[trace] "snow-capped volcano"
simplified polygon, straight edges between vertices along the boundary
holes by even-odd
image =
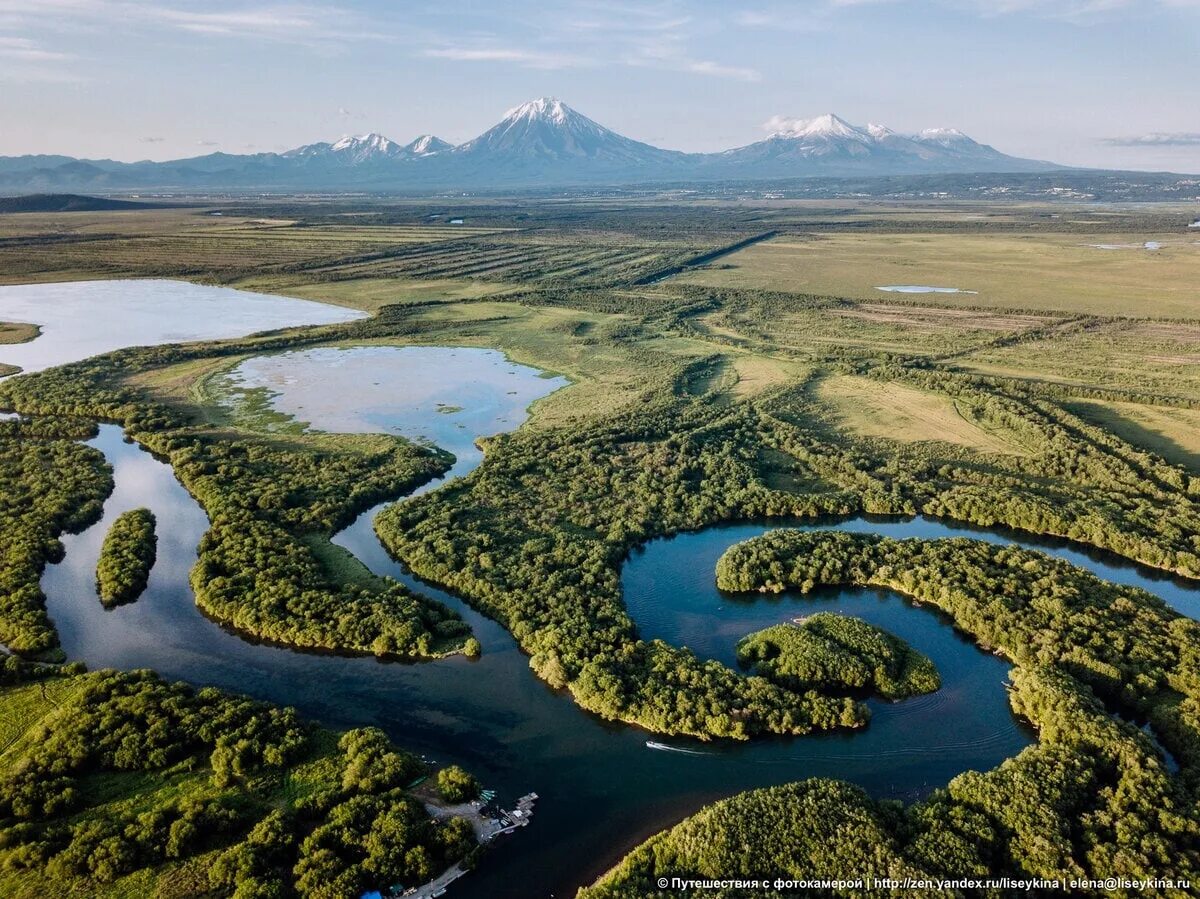
[[[405,148],[384,136],[374,132],[355,136],[345,136],[332,143],[322,142],[305,145],[283,153],[284,158],[315,159],[323,159],[345,165],[352,165],[399,157],[405,155]]]
[[[541,120],[560,125],[567,125],[570,119],[574,117],[587,121],[585,117],[581,116],[557,98],[551,97],[542,97],[524,103],[510,109],[503,115],[502,122],[514,122],[522,120],[534,121]]]
[[[886,126],[873,123],[861,128],[829,113],[812,119],[772,118],[766,126],[775,129],[765,140],[720,154],[721,167],[755,172],[757,177],[812,174],[835,175],[863,174],[867,175],[948,172],[1045,170],[1047,164],[1005,156],[991,147],[976,142],[958,130],[946,128],[928,129],[914,135],[901,134]]]
[[[810,139],[814,141],[830,141],[847,140],[868,143],[873,139],[869,131],[855,127],[831,112],[811,119],[778,119],[774,122],[782,126],[771,136],[793,139]]]
[[[359,162],[374,159],[398,156],[403,154],[404,150],[400,145],[378,133],[373,132],[357,136],[346,136],[333,143],[330,148],[333,153],[344,154],[355,162]]]
[[[424,134],[413,140],[402,149],[409,155],[415,157],[423,157],[453,149],[453,145],[431,134]]]
[[[406,145],[401,145],[379,133],[371,132],[363,135],[345,136],[334,142],[323,142],[305,145],[282,154],[284,158],[305,160],[310,167],[317,164],[324,164],[335,167],[349,167],[367,165],[381,165],[396,160],[410,160],[430,156],[452,149],[452,145],[430,134],[422,135]]]
[[[685,154],[660,149],[625,137],[595,122],[554,97],[542,97],[511,108],[497,124],[479,136],[455,149],[455,155],[464,158],[487,160],[492,164],[526,167],[537,165],[559,168],[565,163],[585,160],[594,165],[643,167],[661,165],[682,158]]]

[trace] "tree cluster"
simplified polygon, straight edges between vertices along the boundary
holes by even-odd
[[[804,689],[868,691],[892,700],[932,692],[940,688],[940,677],[932,661],[899,638],[860,619],[828,612],[819,612],[795,623],[775,625],[746,636],[737,645],[738,662],[772,681],[794,690]]]
[[[136,600],[145,589],[156,558],[157,542],[155,517],[149,509],[139,508],[122,513],[115,519],[104,539],[97,562],[97,586],[101,602],[108,607]]]

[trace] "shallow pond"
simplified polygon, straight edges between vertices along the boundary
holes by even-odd
[[[1159,250],[1163,248],[1163,243],[1160,241],[1146,241],[1142,243],[1122,244],[1101,243],[1103,244],[1088,244],[1090,248],[1106,250],[1141,249],[1153,251]]]
[[[943,294],[977,294],[977,291],[961,289],[954,287],[943,287],[919,285],[890,285],[876,287],[878,291],[914,294],[938,293]]]
[[[729,660],[733,645],[746,631],[820,607],[860,614],[906,638],[937,663],[945,685],[938,693],[897,703],[872,701],[873,722],[863,731],[725,745],[661,738],[648,748],[646,732],[601,721],[579,710],[566,694],[551,691],[530,673],[526,658],[503,629],[440,590],[416,581],[384,553],[371,528],[373,508],[335,538],[378,573],[391,575],[462,612],[483,644],[483,657],[409,665],[295,652],[248,642],[205,619],[196,608],[186,580],[207,518],[164,464],[122,438],[119,428],[106,424],[93,442],[113,464],[117,488],[105,504],[103,520],[81,534],[64,536],[65,560],[48,567],[42,583],[67,655],[96,667],[151,667],[169,678],[214,685],[295,707],[333,726],[378,725],[406,747],[471,768],[506,801],[532,789],[542,795],[532,824],[487,855],[479,870],[452,886],[454,897],[569,896],[641,839],[720,796],[815,775],[852,779],[878,797],[919,797],[964,770],[990,768],[1028,744],[1033,735],[1011,716],[1003,687],[1006,664],[974,648],[931,610],[915,608],[886,591],[832,590],[805,599],[790,596],[732,601],[715,589],[714,563],[728,546],[781,524],[743,522],[651,542],[633,553],[622,574],[626,601],[642,633],[684,642],[703,654]],[[137,504],[149,506],[160,520],[159,557],[145,595],[133,604],[106,611],[95,596],[94,569],[100,541],[114,517]],[[1186,585],[1151,579],[1139,568],[1111,564],[1049,540],[1045,546],[1113,580],[1176,591],[1175,603],[1200,606],[1200,593]],[[527,369],[499,378],[505,364],[472,351],[455,359],[486,382],[512,378],[513,389],[543,396],[558,385]],[[876,522],[858,519],[833,526],[901,536],[938,536],[976,532],[924,520]],[[458,436],[470,443],[477,434],[518,426],[525,413],[498,406]],[[454,417],[437,411],[437,401],[472,408],[469,399],[438,393],[422,405],[431,429]],[[397,402],[395,413],[411,425],[419,419],[406,402]],[[303,397],[298,378],[275,396]],[[403,397],[407,384],[394,381],[387,385]],[[334,420],[311,416],[328,428]]]
[[[32,323],[41,326],[42,334],[29,343],[0,346],[0,362],[19,366],[25,371],[37,371],[129,346],[161,344],[197,340],[240,337],[254,332],[293,326],[338,323],[364,317],[362,312],[322,303],[170,280],[151,279],[65,282],[0,287],[0,321]]]
[[[212,382],[222,400],[234,405],[251,391],[265,390],[270,409],[295,423],[331,433],[390,433],[433,444],[454,454],[457,460],[446,478],[463,475],[478,465],[483,456],[475,444],[476,438],[511,430],[524,420],[530,403],[567,384],[565,377],[546,377],[538,370],[511,362],[499,350],[433,346],[371,346],[325,347],[254,357],[246,360]]]

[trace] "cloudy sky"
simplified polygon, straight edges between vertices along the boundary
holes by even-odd
[[[502,3],[464,0],[281,0],[0,0],[0,155],[45,152],[125,159],[162,159],[211,152],[270,151],[373,129],[403,142],[425,131],[458,143],[488,128],[508,107],[535,96],[554,95],[607,126],[654,145],[687,150],[718,150],[759,140],[774,117],[808,117],[832,111],[855,123],[878,122],[902,131],[952,125],[1006,152],[1080,165],[1200,172],[1200,0],[766,0],[741,4],[703,0],[558,0]]]

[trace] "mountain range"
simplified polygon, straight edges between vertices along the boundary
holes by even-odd
[[[1020,173],[1048,171],[1061,168],[1051,163],[1009,156],[954,129],[929,129],[916,134],[901,134],[881,125],[855,126],[831,113],[808,120],[786,120],[766,139],[719,153],[691,153],[662,149],[615,133],[554,98],[539,98],[509,110],[497,125],[457,147],[430,134],[402,145],[376,133],[305,145],[282,153],[228,154],[219,152],[180,160],[125,162],[45,155],[0,157],[0,191],[172,189],[386,190],[475,189],[668,182],[731,181],[785,178],[993,172]]]

